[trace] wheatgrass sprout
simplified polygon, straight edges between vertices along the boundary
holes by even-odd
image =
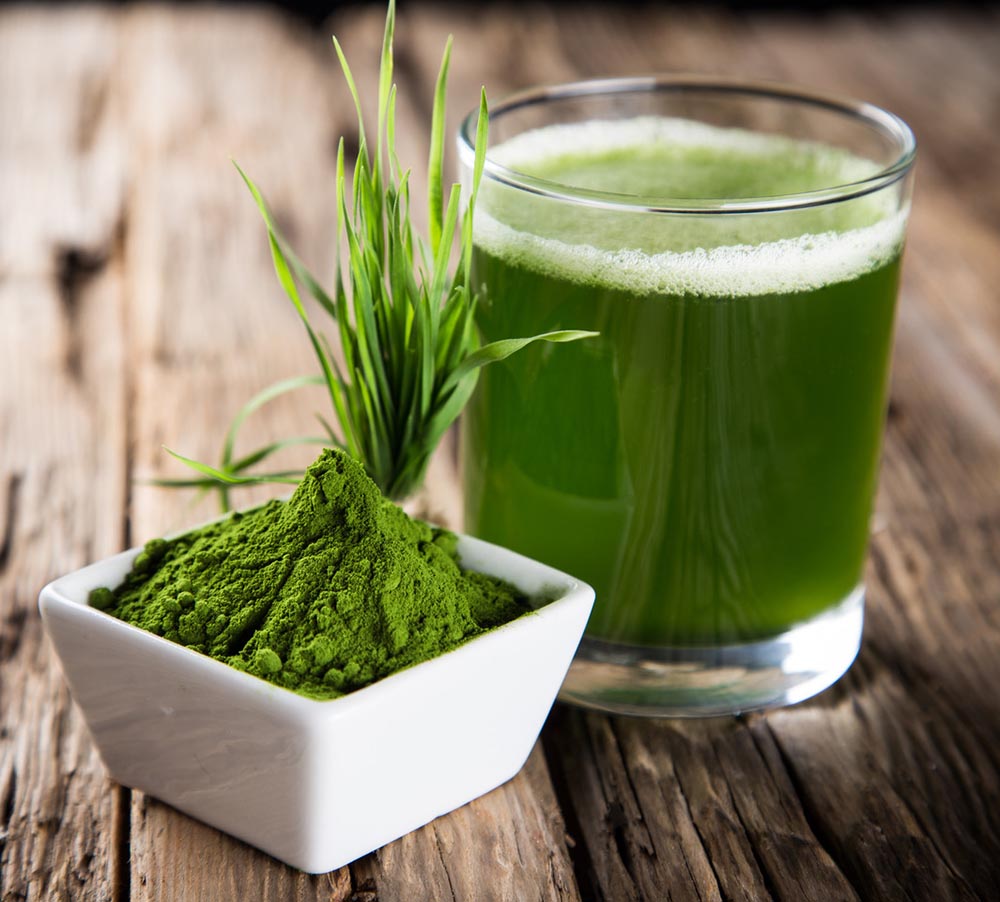
[[[481,367],[502,360],[535,341],[568,342],[597,334],[569,329],[481,345],[474,321],[477,300],[470,283],[473,211],[484,164],[488,123],[485,90],[481,94],[471,192],[463,213],[460,184],[444,189],[445,94],[451,50],[451,37],[445,46],[433,100],[428,175],[429,241],[425,243],[412,229],[408,170],[402,170],[395,149],[396,87],[393,83],[394,2],[389,2],[379,69],[377,130],[374,154],[367,139],[358,90],[343,50],[335,37],[334,46],[357,111],[359,145],[350,185],[346,174],[344,140],[339,143],[336,162],[337,262],[333,291],[327,293],[282,238],[261,192],[247,174],[239,170],[264,219],[277,278],[302,321],[320,367],[320,374],[281,382],[259,393],[237,414],[224,442],[221,465],[215,468],[175,454],[200,474],[190,480],[163,480],[159,483],[219,489],[226,508],[229,489],[237,485],[297,481],[301,472],[248,474],[249,469],[290,444],[314,442],[338,446],[360,460],[386,496],[399,500],[419,487],[435,447],[470,399]],[[247,417],[263,404],[305,384],[324,384],[339,431],[320,416],[326,435],[280,440],[236,459],[234,452],[237,431]],[[339,364],[326,337],[309,316],[301,291],[314,298],[339,337],[344,365]],[[341,259],[341,242],[347,246],[346,260]]]

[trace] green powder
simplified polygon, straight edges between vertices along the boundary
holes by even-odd
[[[171,540],[153,539],[135,559],[132,570],[118,590],[98,589],[91,593],[90,603],[127,622],[304,695],[324,699],[338,697],[406,667],[431,658],[528,611],[527,601],[512,586],[482,574],[461,570],[456,559],[456,535],[412,519],[385,498],[356,461],[339,451],[323,451],[288,502],[275,501]]]

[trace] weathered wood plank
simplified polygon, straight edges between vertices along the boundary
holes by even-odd
[[[546,734],[547,751],[559,764],[564,802],[575,815],[569,822],[582,832],[588,854],[581,863],[601,898],[681,899],[856,898],[855,891],[814,836],[772,738],[739,720],[723,719],[691,723],[614,718],[559,709]]]
[[[133,793],[131,811],[132,899],[187,899],[238,900],[249,899],[342,902],[355,899],[351,872],[345,868],[311,878],[279,864],[267,855],[180,813],[157,800],[139,793]]]
[[[564,849],[565,837],[563,822],[540,749],[536,748],[523,770],[513,781],[383,848],[353,871],[371,876],[380,900],[440,899],[469,900],[487,899],[508,902],[580,899],[576,879]]]
[[[397,57],[402,155],[422,169],[430,89],[446,33],[456,32],[451,122],[473,105],[483,82],[494,99],[529,84],[650,70],[692,70],[790,80],[883,102],[912,121],[922,145],[898,336],[892,406],[871,564],[867,640],[858,663],[841,686],[795,709],[699,724],[642,722],[560,710],[522,775],[503,788],[350,867],[319,878],[306,877],[150,799],[110,786],[41,635],[33,604],[37,588],[51,576],[137,540],[213,515],[214,508],[127,481],[176,471],[158,449],[162,442],[210,459],[231,413],[251,392],[272,380],[313,368],[298,323],[273,280],[259,220],[225,157],[235,155],[264,187],[285,229],[318,271],[329,276],[335,136],[353,133],[353,118],[327,41],[330,30],[341,35],[362,84],[371,85],[382,21],[378,8],[343,10],[316,34],[273,13],[143,8],[122,11],[17,9],[0,12],[0,304],[6,325],[0,332],[0,898],[243,898],[249,884],[269,899],[547,898],[990,898],[1000,880],[1000,703],[993,689],[1000,678],[1000,319],[999,192],[990,176],[998,145],[987,113],[1000,102],[997,14],[898,11],[881,18],[839,13],[823,18],[606,7],[517,8],[491,4],[472,11],[424,5],[401,11]],[[264,411],[247,426],[246,443],[305,428],[324,398],[304,396]],[[455,524],[459,506],[452,459],[446,448],[416,506],[439,521]]]
[[[161,449],[163,443],[201,459],[215,459],[228,420],[249,396],[274,380],[313,371],[297,318],[274,279],[260,217],[228,157],[233,156],[264,189],[286,233],[322,273],[329,265],[324,246],[332,232],[334,129],[341,120],[331,113],[330,79],[313,39],[276,14],[259,11],[243,16],[220,10],[197,9],[185,13],[165,7],[134,9],[125,19],[121,67],[131,119],[127,257],[129,375],[133,391],[134,475],[142,478],[181,471]],[[306,876],[137,792],[131,806],[131,887],[134,900],[243,899],[250,886],[260,899],[347,899],[352,889],[347,869],[322,878]],[[133,489],[130,514],[136,541],[217,515],[215,497],[194,505],[191,493],[173,493],[140,484]],[[292,398],[263,410],[247,424],[242,447],[248,450],[278,435],[312,431],[309,398]],[[247,505],[268,492],[264,490],[233,498]],[[288,458],[307,463],[309,451]]]
[[[112,15],[94,10],[57,14],[16,8],[0,12],[0,190],[4,212],[0,220],[0,562],[0,899],[118,899],[121,886],[122,793],[108,781],[42,632],[36,606],[37,591],[47,580],[117,549],[122,542],[125,476],[124,395],[122,388],[122,263],[117,236],[123,189],[119,165],[120,115],[109,87],[116,29]]]
[[[1000,762],[995,751],[1000,734],[1000,705],[991,687],[1000,676],[996,606],[1000,593],[998,514],[1000,510],[1000,412],[996,400],[1000,395],[1000,329],[995,302],[997,234],[974,201],[975,185],[954,180],[948,169],[958,157],[956,139],[981,148],[986,135],[976,135],[967,107],[971,93],[980,102],[994,102],[997,88],[971,78],[964,63],[937,67],[913,51],[917,31],[889,22],[866,52],[859,45],[862,23],[849,17],[827,45],[843,62],[824,55],[821,72],[855,94],[867,84],[871,95],[913,120],[923,143],[902,299],[883,483],[878,506],[885,529],[874,538],[869,584],[871,588],[866,644],[835,716],[823,710],[823,727],[806,713],[783,712],[768,719],[809,808],[828,823],[823,828],[856,881],[874,882],[867,891],[874,898],[894,898],[899,887],[916,898],[983,897],[995,889],[1000,852],[991,818],[1000,794]],[[798,65],[820,51],[816,38],[769,46],[775,57]],[[822,766],[849,753],[860,763],[854,773]],[[934,82],[948,95],[965,99],[948,108],[932,102]],[[972,25],[959,21],[949,31],[957,35]],[[913,74],[908,86],[899,83],[900,70]]]
[[[265,237],[252,203],[225,159],[232,152],[262,186],[288,234],[306,258],[328,274],[334,227],[333,190],[334,155],[338,134],[355,134],[353,115],[327,36],[312,35],[270,13],[178,12],[163,8],[139,10],[129,16],[123,62],[134,126],[134,160],[127,235],[130,371],[134,386],[135,470],[142,476],[177,470],[158,448],[163,441],[195,455],[212,456],[233,411],[256,389],[273,380],[315,368],[301,327],[272,275]],[[345,898],[352,893],[382,900],[409,899],[422,892],[435,898],[576,899],[578,895],[544,761],[537,755],[525,772],[508,785],[390,846],[351,869],[317,879],[301,875],[151,800],[137,796],[132,805],[132,886],[135,899],[244,898],[246,871],[266,898]],[[399,153],[422,169],[429,118],[415,97],[430,98],[441,43],[411,46],[412,71],[400,65]],[[334,22],[364,91],[373,87],[383,12],[369,9],[349,12]],[[137,540],[212,513],[207,507],[192,511],[186,498],[139,486],[133,492],[131,515]],[[309,428],[313,400],[322,405],[322,395],[307,402],[281,403],[248,425],[246,443]],[[443,488],[416,502],[431,516],[449,523],[457,504],[446,454],[433,465]],[[281,60],[281,81],[276,83],[267,60]],[[400,21],[400,47],[408,25]]]
[[[883,20],[836,14],[821,24],[803,16],[743,17],[666,11],[639,16],[585,9],[569,11],[559,19],[561,41],[545,34],[519,51],[529,61],[558,50],[579,76],[671,69],[788,80],[871,99],[896,109],[926,132],[903,301],[885,477],[878,507],[885,527],[874,544],[867,642],[858,664],[842,685],[806,706],[733,723],[661,725],[565,713],[548,726],[545,743],[570,826],[585,847],[576,853],[583,883],[604,898],[722,897],[837,898],[968,898],[988,895],[998,878],[994,815],[998,795],[997,728],[998,631],[995,611],[1000,592],[996,519],[1000,508],[998,417],[997,236],[979,204],[961,199],[977,180],[951,178],[956,159],[988,158],[995,139],[985,134],[974,113],[995,106],[995,83],[979,77],[975,60],[958,65],[926,65],[912,47],[933,44],[937,31],[948,31],[953,52],[965,29],[983,28],[975,18],[949,28],[938,15]],[[924,578],[887,585],[887,558],[894,569]],[[930,97],[965,95],[954,115]],[[657,841],[670,836],[673,855],[662,862]],[[548,58],[542,69],[560,68]]]

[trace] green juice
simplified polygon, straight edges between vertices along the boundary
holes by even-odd
[[[537,345],[485,371],[463,423],[466,530],[581,577],[598,591],[588,637],[656,647],[748,642],[778,634],[843,602],[860,583],[878,464],[904,221],[871,197],[767,218],[751,215],[617,214],[484,192],[477,215],[474,278],[481,295],[478,321],[485,340],[570,328],[600,331],[600,337],[567,345]],[[639,120],[611,145],[588,126],[560,126],[511,142],[509,164],[549,180],[636,196],[774,196],[860,177],[875,165],[829,148],[701,126],[675,135],[669,120]]]

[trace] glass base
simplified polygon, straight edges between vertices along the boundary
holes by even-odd
[[[860,585],[843,602],[826,612],[779,635],[759,642],[708,647],[650,647],[618,643],[584,637],[558,697],[561,701],[610,713],[649,716],[691,717],[735,714],[761,708],[794,704],[825,690],[847,671],[859,651],[863,624],[864,590]]]

